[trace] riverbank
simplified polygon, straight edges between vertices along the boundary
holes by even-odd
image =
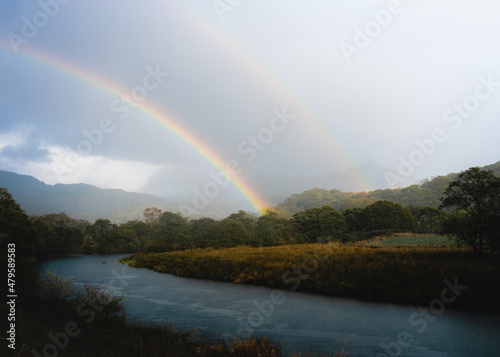
[[[83,290],[74,286],[70,281],[57,275],[48,274],[51,278],[50,293],[39,296],[33,296],[17,310],[16,321],[17,335],[15,349],[8,348],[6,344],[0,344],[0,355],[21,357],[36,356],[106,357],[113,356],[127,356],[212,357],[311,357],[316,355],[312,353],[292,355],[286,352],[286,344],[271,342],[264,338],[255,338],[235,341],[234,345],[230,346],[214,339],[205,339],[205,335],[195,337],[195,331],[183,331],[167,323],[148,324],[135,319],[129,320],[123,312],[122,299],[113,296],[106,290],[91,284],[84,286]],[[324,356],[341,357],[346,355],[340,352]],[[5,307],[1,307],[0,312],[4,313]]]
[[[500,313],[500,257],[496,255],[477,257],[467,250],[450,247],[410,247],[346,246],[331,244],[303,244],[274,247],[262,247],[256,248],[244,246],[217,250],[211,249],[200,249],[162,253],[135,254],[119,261],[132,267],[145,268],[178,276],[244,284],[262,285],[270,287],[380,302],[411,304],[428,306],[431,301],[441,297],[445,287],[457,293],[450,308],[483,311],[494,313]]]
[[[145,324],[135,320],[131,321],[123,316],[106,316],[88,307],[84,309],[78,309],[73,306],[63,306],[45,301],[39,300],[19,311],[19,338],[15,352],[4,346],[0,349],[0,355],[5,356],[78,356],[159,356],[186,357],[246,356],[251,357],[259,355],[270,357],[287,356],[279,344],[274,344],[265,339],[255,339],[243,341],[236,344],[230,350],[227,346],[220,344],[210,344],[194,339],[191,332],[181,331],[168,324],[152,325]]]

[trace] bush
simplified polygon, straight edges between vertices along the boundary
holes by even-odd
[[[100,312],[104,315],[114,314],[123,310],[123,296],[117,297],[113,297],[113,292],[106,289],[100,285],[94,286],[85,281],[82,289],[75,288],[73,278],[65,278],[58,274],[54,274],[49,270],[40,278],[41,297],[50,301],[68,306],[76,306],[83,304],[90,306],[101,306]]]
[[[41,297],[50,300],[66,304],[75,296],[76,292],[74,287],[74,283],[72,278],[65,278],[58,274],[54,274],[49,270],[47,269],[46,273],[40,278],[39,283],[41,291]]]

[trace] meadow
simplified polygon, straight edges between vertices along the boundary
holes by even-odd
[[[439,297],[445,285],[444,280],[467,287],[454,302],[452,308],[488,311],[495,313],[500,312],[500,257],[496,255],[477,257],[467,250],[454,247],[390,246],[364,242],[351,245],[327,244],[306,244],[271,247],[252,247],[244,246],[222,249],[198,249],[161,253],[138,253],[119,261],[133,267],[146,268],[183,277],[197,278],[242,284],[251,284],[298,291],[384,302],[411,304],[426,306],[433,300]]]
[[[379,241],[378,245],[385,246],[409,245],[416,246],[454,246],[455,243],[447,236],[431,235],[397,235],[399,236],[390,237]]]

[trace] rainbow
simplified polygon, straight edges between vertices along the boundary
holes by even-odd
[[[151,104],[145,101],[140,103],[129,102],[140,111],[176,136],[180,140],[189,146],[189,147],[217,170],[226,172],[226,164],[223,159],[199,138],[194,135],[179,124],[180,120],[176,118],[170,113],[166,113],[164,109],[160,110]],[[102,76],[92,72],[75,64],[36,49],[23,46],[17,54],[36,61],[63,73],[83,81],[95,87],[118,97],[129,91]],[[230,177],[232,185],[251,206],[260,215],[268,205],[265,200],[258,195],[245,181],[236,175]],[[8,43],[0,38],[0,49],[13,53],[13,51]]]
[[[233,61],[241,66],[244,73],[252,73],[248,77],[259,83],[260,87],[268,91],[270,96],[276,97],[291,108],[290,112],[297,116],[297,120],[303,120],[315,139],[315,143],[320,143],[326,152],[331,156],[333,161],[345,169],[353,168],[354,157],[350,155],[341,137],[327,128],[325,124],[280,80],[253,55],[249,52],[235,40],[231,38],[223,31],[219,29],[220,23],[216,24],[198,11],[191,8],[187,2],[167,2],[160,0],[158,1],[165,6],[166,11],[174,11],[177,18],[181,18],[191,28],[195,28],[198,35],[204,38],[219,51],[231,57]],[[376,185],[370,180],[366,173],[355,167],[356,174],[354,178],[360,184],[374,190]]]

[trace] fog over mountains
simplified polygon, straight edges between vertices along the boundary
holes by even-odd
[[[61,184],[49,185],[31,176],[18,174],[6,171],[0,171],[0,187],[6,187],[16,200],[28,213],[37,215],[55,212],[64,212],[74,218],[86,219],[92,221],[99,218],[106,218],[118,222],[122,222],[131,219],[141,219],[144,208],[154,206],[162,209],[176,212],[182,210],[181,203],[185,202],[190,203],[194,197],[182,196],[166,197],[162,198],[145,193],[133,193],[118,189],[103,189],[87,184]],[[293,194],[302,192],[312,188],[336,189],[353,192],[363,191],[367,190],[367,183],[360,173],[365,173],[370,176],[381,178],[370,182],[377,184],[377,188],[384,188],[383,175],[385,170],[370,162],[362,167],[354,167],[345,172],[333,172],[329,174],[317,177],[304,175],[296,177],[263,175],[256,175],[246,179],[257,192],[272,206],[284,201],[288,197]],[[242,208],[239,198],[232,195],[231,191],[221,190],[221,194],[210,202],[208,206],[197,215],[222,218]]]
[[[294,177],[286,176],[257,175],[249,178],[253,188],[265,198],[269,199],[275,197],[279,201],[293,194],[302,192],[313,188],[336,189],[348,192],[357,192],[388,188],[388,183],[383,175],[388,171],[372,162],[367,163],[359,166],[353,166],[349,170],[342,172],[331,172],[327,174],[319,176],[310,176],[305,172]]]
[[[102,189],[92,185],[84,184],[62,184],[48,185],[31,176],[5,171],[0,171],[0,187],[7,188],[14,198],[28,214],[40,215],[56,212],[63,212],[74,218],[87,220],[92,222],[99,218],[108,219],[118,223],[136,219],[143,219],[142,214],[145,208],[155,206],[165,211],[182,212],[182,203],[190,203],[190,197],[161,198],[150,194],[129,192],[118,189]],[[366,184],[365,178],[361,176],[360,172],[370,172],[372,177],[380,177],[370,182],[378,185],[378,189],[387,188],[384,177],[385,170],[374,164],[368,164],[361,169],[357,168],[341,173],[333,173],[318,177],[293,177],[262,175],[251,177],[252,187],[273,206],[283,202],[290,196],[315,188],[330,190],[334,189],[346,192],[367,191],[359,188]],[[222,218],[241,209],[242,201],[232,200],[222,194],[218,198],[213,200],[206,208],[194,216],[203,216],[217,218]],[[498,173],[500,166],[500,162],[484,167]]]

